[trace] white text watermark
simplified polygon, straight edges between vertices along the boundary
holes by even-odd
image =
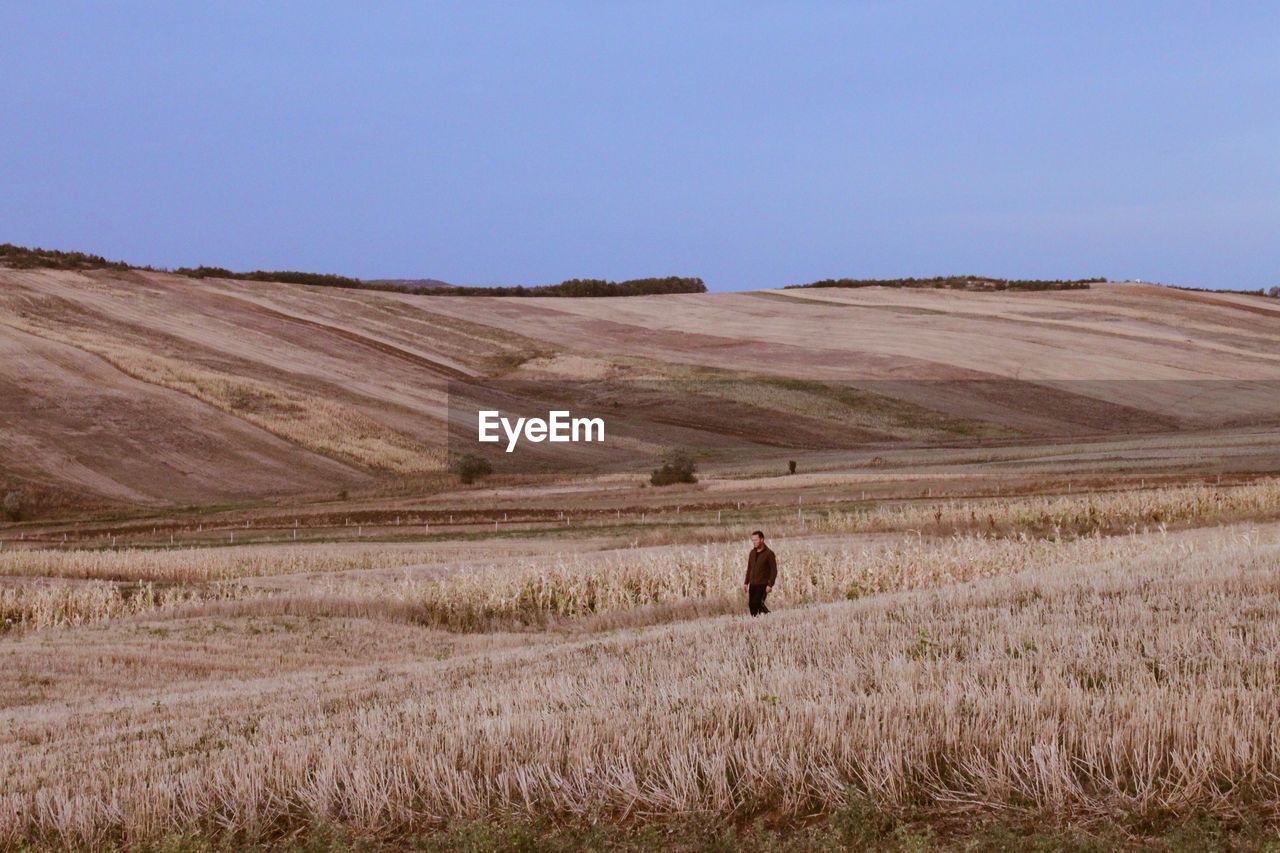
[[[503,441],[499,429],[506,437],[506,452],[512,453],[520,438],[536,443],[546,441],[558,443],[565,442],[604,442],[605,424],[603,418],[573,417],[568,410],[551,410],[546,419],[519,417],[514,420],[504,417],[496,410],[479,410],[478,415],[478,441],[485,443],[497,443]]]

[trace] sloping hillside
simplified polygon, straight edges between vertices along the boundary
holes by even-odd
[[[604,408],[621,416],[626,440],[609,450],[577,451],[572,463],[604,469],[644,466],[670,445],[716,448],[857,447],[895,441],[995,441],[1037,436],[1275,424],[1280,408],[1280,307],[1255,299],[1123,284],[1066,292],[988,293],[882,289],[773,291],[606,299],[459,298],[185,277],[140,270],[0,270],[0,430],[3,434],[0,486],[24,488],[55,504],[204,503],[294,494],[317,495],[393,480],[439,481],[448,455],[446,421],[467,407],[460,400],[500,399],[534,408],[555,401]],[[546,448],[523,458],[526,465],[565,461]]]

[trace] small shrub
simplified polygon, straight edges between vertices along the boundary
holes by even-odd
[[[0,507],[8,520],[12,521],[16,521],[20,519],[23,507],[23,497],[21,491],[10,491],[5,494],[2,504]]]
[[[794,475],[797,469],[797,464],[796,460],[789,460],[788,466],[789,474]]]
[[[696,463],[689,454],[683,451],[674,451],[667,456],[662,466],[651,473],[650,482],[655,486],[664,486],[679,483],[694,483],[698,481],[695,475],[697,468]]]
[[[488,460],[471,454],[467,454],[458,458],[454,464],[453,468],[463,484],[470,484],[492,473],[492,465]]]

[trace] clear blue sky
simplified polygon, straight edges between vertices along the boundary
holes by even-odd
[[[1280,3],[579,2],[575,3],[68,3],[16,1],[0,5],[0,242],[86,250],[141,263],[301,269],[371,277],[436,277],[459,283],[546,283],[576,276],[702,275],[714,290],[766,287],[821,278],[973,273],[1022,277],[1133,277],[1202,286],[1251,288],[1280,284]]]

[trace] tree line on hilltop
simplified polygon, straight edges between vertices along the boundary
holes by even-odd
[[[96,254],[26,247],[0,242],[0,266],[18,269],[107,270],[168,272],[196,279],[217,278],[385,291],[436,296],[579,297],[611,297],[683,293],[703,293],[708,290],[701,278],[675,276],[642,278],[619,281],[574,278],[556,284],[525,286],[466,286],[442,284],[426,288],[412,283],[397,283],[391,280],[364,280],[342,275],[288,270],[236,272],[222,267],[204,266],[169,269],[110,260]],[[1101,277],[1078,279],[1010,279],[968,275],[879,279],[829,278],[802,284],[787,285],[785,289],[890,287],[895,288],[925,288],[982,291],[1006,291],[1084,290],[1096,283],[1106,283],[1108,279]],[[1188,286],[1168,285],[1176,289],[1280,298],[1280,286],[1250,290],[1214,289]]]
[[[1031,291],[1088,289],[1093,283],[1106,283],[1106,278],[1036,280],[1032,279],[1009,279],[965,275],[916,278],[872,279],[853,279],[849,278],[825,279],[804,284],[787,285],[785,289],[809,288],[863,288],[867,287],[920,288],[972,290],[1008,290]]]
[[[5,243],[0,245],[0,265],[19,269],[42,268],[73,270],[107,269],[123,271],[133,269],[157,272],[169,272],[195,279],[216,278],[373,290],[440,296],[504,296],[527,297],[554,296],[579,297],[609,297],[680,293],[701,293],[707,290],[702,278],[673,276],[632,279],[618,282],[601,279],[570,279],[557,284],[529,286],[441,286],[428,289],[383,281],[375,282],[342,275],[296,271],[292,270],[235,272],[227,268],[211,266],[181,267],[172,270],[108,260],[100,255],[25,247]]]
[[[600,279],[570,279],[558,284],[528,287],[524,286],[477,287],[451,286],[447,288],[437,288],[430,291],[436,295],[481,296],[530,296],[607,297],[683,293],[704,293],[707,289],[702,278],[670,276],[666,277],[633,279],[617,282]]]
[[[72,270],[101,269],[125,270],[134,269],[153,269],[150,267],[139,267],[120,261],[110,261],[99,255],[77,252],[70,252],[18,246],[10,243],[2,243],[0,247],[0,264],[14,269],[47,268]]]

